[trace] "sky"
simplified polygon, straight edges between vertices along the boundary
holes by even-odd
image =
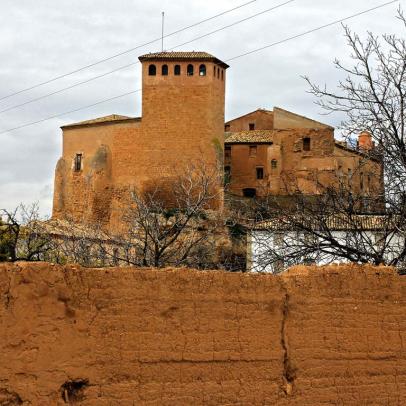
[[[386,0],[340,0],[336,1],[316,0],[257,0],[245,5],[250,0],[143,0],[57,0],[0,0],[0,138],[0,208],[13,209],[21,203],[30,204],[38,201],[42,215],[50,217],[52,209],[53,181],[55,166],[62,152],[61,125],[111,114],[141,116],[141,93],[135,93],[71,113],[12,131],[7,130],[74,110],[139,89],[141,85],[141,73],[138,55],[161,50],[160,40],[145,46],[139,46],[161,37],[161,12],[165,12],[164,34],[168,34],[239,6],[244,6],[164,39],[164,49],[206,51],[225,61],[242,54],[285,39],[382,4]],[[343,117],[322,115],[322,110],[316,105],[303,76],[308,76],[313,82],[335,88],[342,75],[332,64],[335,58],[351,65],[350,53],[340,23],[228,62],[226,90],[226,121],[259,108],[273,109],[274,105],[337,127]],[[404,36],[404,29],[395,16],[399,5],[406,11],[406,0],[400,1],[346,21],[347,25],[362,37],[369,31],[377,35],[388,33]],[[135,50],[39,87],[5,98],[4,97],[135,47]],[[279,5],[280,7],[197,40],[194,39]],[[129,67],[65,91],[58,91],[129,64]],[[17,108],[11,108],[54,92],[58,93]]]

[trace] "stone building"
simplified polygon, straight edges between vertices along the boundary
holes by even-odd
[[[63,151],[56,168],[53,213],[53,218],[70,218],[77,222],[100,223],[113,228],[120,224],[124,209],[127,205],[131,189],[145,190],[158,184],[167,184],[190,164],[202,159],[207,166],[217,165],[224,141],[224,121],[225,85],[227,64],[206,52],[160,52],[139,56],[142,66],[142,118],[113,115],[63,126]],[[219,182],[219,191],[222,186]]]
[[[366,159],[362,151],[353,150],[334,139],[334,128],[278,108],[272,111],[258,110],[224,124],[225,90],[227,64],[206,52],[159,52],[139,56],[142,66],[142,117],[129,117],[116,114],[62,126],[63,150],[56,167],[53,212],[53,219],[70,219],[77,223],[100,224],[107,228],[116,229],[122,224],[122,216],[129,203],[131,189],[142,191],[168,184],[192,164],[200,161],[209,168],[218,168],[224,153],[226,178],[230,192],[239,195],[288,194],[297,190],[312,194],[318,193],[318,182],[331,184],[337,175],[347,179],[355,188],[368,190],[379,189],[381,182],[380,162]],[[370,134],[363,134],[359,142],[366,148],[373,148]],[[222,183],[218,181],[218,195],[222,196]],[[220,207],[221,196],[212,208]],[[361,161],[365,162],[363,171],[358,170]],[[224,145],[224,125],[227,139]]]
[[[382,166],[379,160],[371,157],[367,152],[371,152],[374,147],[370,133],[364,132],[360,134],[357,148],[351,148],[344,142],[335,140],[333,127],[275,107],[272,111],[259,109],[225,123],[225,178],[228,190],[232,194],[249,197],[269,195],[286,195],[297,192],[313,195],[321,193],[324,187],[343,183],[356,194],[375,195],[382,192],[383,186]]]

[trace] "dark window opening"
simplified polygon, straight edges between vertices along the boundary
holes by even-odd
[[[168,74],[168,64],[167,66],[166,64],[162,66],[162,74],[163,76],[167,76]]]
[[[360,190],[363,191],[364,187],[364,176],[362,172],[360,174]]]
[[[310,151],[311,147],[311,139],[309,137],[305,137],[304,139],[303,137],[303,151]]]
[[[230,131],[230,125],[228,124],[225,125],[225,130],[226,132]]]
[[[152,64],[150,66],[149,64],[148,72],[149,76],[155,76],[156,74],[156,66]]]
[[[199,71],[199,76],[206,76],[206,67],[203,63],[201,66],[200,64]]]
[[[261,167],[257,167],[256,170],[256,179],[260,180],[264,179],[264,169]]]
[[[82,154],[76,154],[74,162],[74,169],[76,172],[81,171],[82,167]]]
[[[225,186],[229,184],[230,184],[231,180],[231,167],[229,166],[225,166],[224,169],[224,184]]]
[[[216,72],[216,66],[214,66],[213,69],[213,75],[215,78]]]
[[[179,76],[181,73],[181,66],[179,65],[175,65],[174,68],[174,75]]]
[[[231,158],[231,146],[225,146],[225,158]]]
[[[277,160],[273,159],[271,162],[271,168],[273,169],[277,169]]]
[[[245,197],[254,198],[256,195],[256,189],[254,188],[245,188],[243,189],[242,189],[244,198]]]
[[[193,76],[194,72],[194,68],[192,64],[189,64],[187,67],[187,75],[189,76]]]
[[[257,146],[253,145],[254,146],[249,146],[249,156],[256,156],[257,152]]]
[[[217,68],[217,77],[219,80],[220,76],[220,70],[221,69]]]
[[[221,70],[221,79],[223,82],[224,78],[224,70]]]
[[[255,130],[255,123],[249,123],[249,129],[250,131]]]

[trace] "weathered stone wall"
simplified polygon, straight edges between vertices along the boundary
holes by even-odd
[[[282,276],[204,272],[185,270],[115,269],[87,269],[71,266],[61,267],[48,264],[17,263],[0,265],[0,405],[52,405],[74,403],[89,405],[406,405],[406,297],[406,280],[387,268],[357,267],[298,268]]]

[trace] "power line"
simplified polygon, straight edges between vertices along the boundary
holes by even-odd
[[[137,61],[129,64],[124,65],[102,74],[92,77],[88,79],[69,86],[44,95],[27,101],[17,105],[12,106],[2,110],[0,110],[0,114],[13,110],[49,97],[53,95],[58,94],[76,87],[85,84],[127,68],[136,65],[141,62]],[[296,0],[289,0],[272,7],[227,25],[205,34],[199,36],[185,42],[177,45],[168,50],[171,51],[178,48],[214,34],[252,19],[277,9],[295,1]]]
[[[42,86],[53,82],[60,79],[74,74],[89,68],[105,62],[134,51],[137,49],[150,45],[162,40],[162,37],[160,37],[126,50],[102,59],[95,62],[78,68],[74,70],[60,75],[52,78],[40,83],[31,86],[16,92],[0,97],[0,101],[14,96]],[[224,11],[220,13],[195,23],[172,32],[164,36],[164,38],[167,38],[192,28],[239,9],[249,5],[257,1],[258,0],[251,0],[247,2],[240,5]]]
[[[391,4],[398,2],[400,0],[392,0],[394,1],[387,2],[380,5],[363,11],[343,18],[335,21],[304,32],[277,42],[252,50],[228,59],[225,61],[229,61],[246,56],[251,54],[292,40],[331,26],[370,12],[384,7]],[[71,113],[86,109],[94,106],[141,91],[141,89],[134,90],[136,91],[126,93],[107,99],[102,100],[96,103],[89,105],[73,110],[55,115],[44,119],[29,123],[6,130],[0,132],[2,134],[36,124]]]
[[[103,103],[120,98],[139,92],[142,89],[137,89],[137,90],[118,95],[107,99],[102,100],[92,104],[88,105],[72,110],[54,115],[41,119],[37,121],[25,124],[0,132],[0,134],[3,134],[9,132],[26,127],[47,121],[52,119],[61,117],[65,115],[69,114],[86,109],[90,108]]]
[[[312,33],[316,32],[323,29],[343,22],[353,18],[370,12],[381,8],[391,4],[399,2],[399,0],[393,0],[375,7],[371,8],[339,20],[337,20],[321,26],[293,36],[280,41],[275,42],[256,49],[252,50],[231,58],[224,61],[227,62],[249,55],[277,45],[283,43],[284,43],[302,36]]]

